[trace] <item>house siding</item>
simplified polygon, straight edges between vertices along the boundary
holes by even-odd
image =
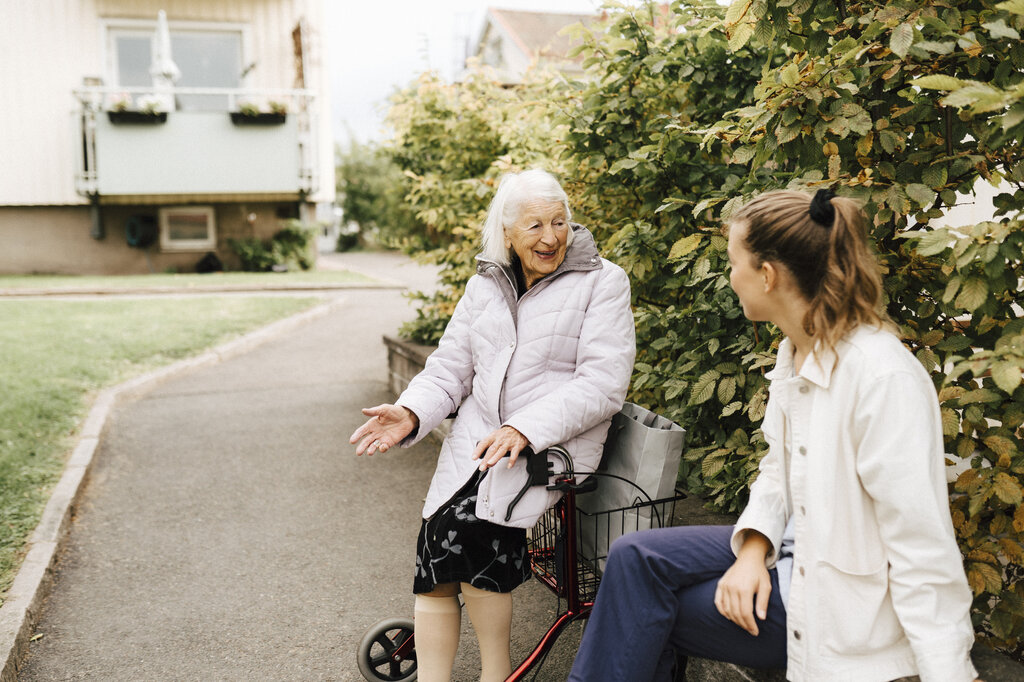
[[[333,144],[323,35],[323,0],[39,0],[0,0],[0,45],[4,45],[4,67],[0,72],[0,86],[5,95],[0,114],[0,206],[83,206],[89,202],[75,191],[75,173],[79,151],[79,126],[74,116],[78,106],[71,92],[83,84],[83,77],[107,77],[104,20],[123,18],[154,20],[160,8],[165,10],[172,26],[182,20],[246,24],[248,28],[243,62],[258,62],[245,86],[257,88],[292,88],[295,84],[291,29],[303,18],[311,34],[306,38],[311,48],[305,64],[306,87],[317,91],[316,109],[318,190],[309,198],[317,203],[334,200]]]
[[[0,242],[7,245],[0,260],[0,274],[143,274],[169,271],[192,272],[206,251],[162,252],[157,245],[144,249],[129,247],[125,236],[125,223],[129,217],[139,214],[157,216],[156,206],[105,206],[101,214],[105,235],[100,241],[90,237],[91,217],[88,207],[36,207],[0,207]],[[214,208],[217,239],[216,252],[227,269],[239,269],[240,263],[228,244],[231,239],[254,236],[263,240],[271,237],[280,227],[278,211],[295,211],[294,202],[275,203],[263,201],[237,202],[226,203],[207,202]]]

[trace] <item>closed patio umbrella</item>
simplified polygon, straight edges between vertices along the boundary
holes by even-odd
[[[162,110],[169,111],[174,109],[174,97],[172,91],[175,84],[181,77],[181,72],[174,62],[172,57],[170,32],[165,11],[161,9],[158,14],[156,32],[151,45],[151,63],[149,72],[152,79],[155,95],[161,105]]]

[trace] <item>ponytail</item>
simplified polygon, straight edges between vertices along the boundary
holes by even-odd
[[[831,351],[842,337],[862,323],[880,327],[887,325],[887,318],[881,308],[882,284],[878,264],[867,243],[864,214],[854,200],[836,196],[827,190],[820,190],[813,198],[803,191],[779,190],[762,194],[740,209],[729,222],[747,225],[746,246],[760,262],[769,261],[783,265],[794,278],[801,293],[810,305],[803,321],[804,331]]]

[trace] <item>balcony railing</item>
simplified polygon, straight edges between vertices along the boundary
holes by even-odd
[[[318,188],[315,94],[308,90],[250,90],[215,88],[180,88],[156,90],[152,88],[85,87],[74,91],[79,106],[76,116],[80,125],[81,142],[76,177],[76,190],[84,196],[195,195],[308,195]]]

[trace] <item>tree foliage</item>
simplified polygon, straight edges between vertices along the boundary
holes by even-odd
[[[346,149],[338,151],[336,159],[337,188],[345,221],[356,222],[363,239],[414,252],[421,251],[430,244],[425,242],[423,229],[405,200],[409,187],[408,180],[386,150],[375,144],[363,144],[353,140]]]
[[[605,28],[580,37],[585,76],[578,81],[539,76],[518,90],[502,89],[481,73],[458,87],[426,78],[396,102],[394,156],[414,181],[407,199],[438,240],[437,259],[446,265],[444,293],[426,305],[412,329],[428,342],[439,335],[471,270],[476,236],[495,178],[504,170],[543,164],[562,176],[578,218],[593,230],[606,256],[624,267],[632,280],[639,352],[630,397],[688,428],[684,483],[722,509],[740,509],[766,446],[758,428],[768,394],[762,371],[773,363],[779,330],[747,322],[729,285],[722,224],[737,207],[756,193],[781,187],[832,188],[863,202],[885,278],[885,303],[907,346],[934,377],[951,467],[953,519],[975,601],[975,626],[997,644],[1020,655],[1024,619],[1024,381],[1024,321],[1018,299],[1024,275],[1024,184],[1021,138],[1024,124],[1024,2],[914,0],[819,3],[812,0],[736,0],[725,9],[712,2],[671,3],[666,12],[652,6],[611,8]],[[996,215],[962,228],[941,222],[948,209],[971,202],[978,182],[999,186]]]

